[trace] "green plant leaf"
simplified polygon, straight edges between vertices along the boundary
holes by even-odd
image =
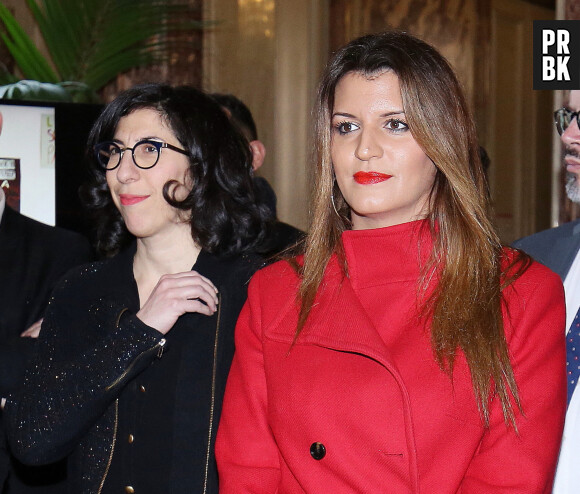
[[[203,28],[206,24],[191,19],[191,7],[186,0],[176,0],[172,3],[165,0],[26,0],[43,36],[60,79],[83,82],[96,91],[119,74],[133,68],[159,63],[167,57],[168,49],[175,41],[175,33]]]
[[[9,72],[5,67],[2,67],[2,69],[0,69],[0,85],[6,85],[14,83],[18,81],[18,78],[14,75]]]
[[[0,33],[0,37],[5,44],[25,78],[35,79],[44,82],[57,82],[58,78],[52,69],[49,63],[36,47],[30,38],[23,30],[7,8],[2,4],[0,4],[0,18],[6,29],[6,33]]]

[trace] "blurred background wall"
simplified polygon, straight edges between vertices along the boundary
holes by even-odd
[[[307,228],[311,162],[310,157],[311,122],[310,113],[321,71],[330,53],[351,39],[362,34],[394,28],[408,31],[437,47],[453,65],[464,87],[477,122],[480,139],[490,158],[489,181],[501,238],[506,242],[573,218],[578,214],[562,194],[560,147],[552,121],[552,111],[561,105],[566,95],[550,91],[534,91],[532,87],[532,21],[536,19],[580,19],[580,2],[575,0],[190,0],[193,18],[217,21],[211,28],[190,33],[188,49],[173,52],[168,63],[160,67],[134,70],[120,76],[103,90],[104,99],[109,100],[120,90],[137,82],[157,80],[198,85],[209,91],[230,92],[244,100],[255,116],[261,140],[266,144],[268,155],[260,173],[270,181],[278,195],[278,211],[281,219],[302,228]],[[3,0],[40,44],[40,39],[26,7],[20,0]],[[4,63],[11,63],[5,52],[0,52]]]

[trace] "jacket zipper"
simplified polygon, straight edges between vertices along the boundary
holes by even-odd
[[[209,423],[208,436],[204,477],[203,494],[207,494],[209,469],[211,450],[211,442],[214,425],[215,402],[217,367],[218,349],[221,309],[222,304],[221,297],[221,292],[218,296],[218,310],[214,343],[212,379]]]
[[[124,378],[130,371],[139,358],[145,354],[154,350],[158,350],[158,358],[161,358],[166,340],[163,338],[153,347],[145,352],[136,357],[119,377],[117,377],[113,383],[106,387],[106,391],[110,390]],[[116,399],[114,404],[115,410],[115,417],[113,435],[111,450],[104,474],[99,487],[97,494],[101,494],[106,479],[112,462],[116,440],[118,424],[118,399]],[[119,316],[117,320],[117,327],[121,316],[126,309],[124,309]]]
[[[157,355],[158,359],[162,357],[164,347],[166,343],[166,339],[162,338],[155,346],[137,356],[123,372],[109,385],[104,390],[109,391],[114,387],[120,382],[121,382],[126,375],[130,372],[138,360],[143,356],[149,353],[153,350],[157,350],[158,354]]]
[[[115,417],[112,442],[111,449],[105,471],[98,490],[97,494],[101,494],[106,479],[111,465],[115,447],[117,434],[118,422],[118,398],[114,403],[115,411]]]

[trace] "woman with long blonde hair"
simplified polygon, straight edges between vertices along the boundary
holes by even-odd
[[[456,77],[446,60],[432,47],[406,33],[391,32],[357,38],[334,55],[321,82],[315,115],[317,152],[312,222],[303,257],[274,264],[255,275],[236,332],[236,352],[228,383],[216,448],[221,493],[381,492],[450,493],[459,492],[550,492],[561,435],[565,408],[564,305],[560,278],[518,251],[502,247],[491,222],[485,179],[480,161],[475,126]]]

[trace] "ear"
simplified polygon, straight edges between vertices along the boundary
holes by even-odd
[[[254,140],[249,142],[250,147],[252,154],[253,159],[252,160],[252,167],[254,171],[258,170],[262,165],[265,159],[266,153],[266,149],[264,145],[260,140]]]

